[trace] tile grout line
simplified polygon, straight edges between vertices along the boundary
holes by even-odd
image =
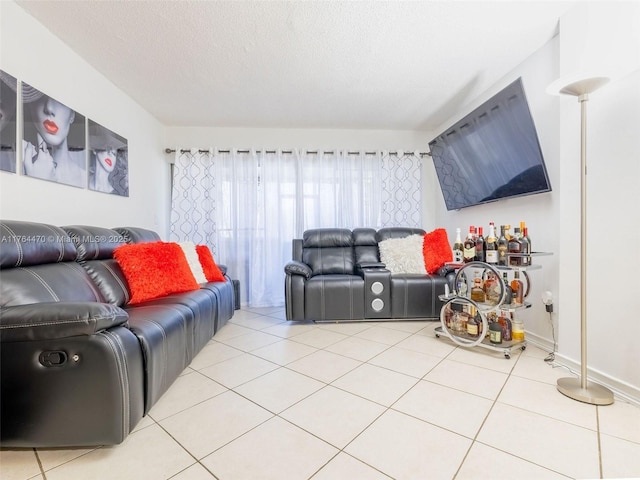
[[[88,450],[88,451],[70,459],[63,462],[48,469],[45,469],[42,464],[41,460],[38,454],[38,447],[33,448],[39,466],[43,477],[43,480],[47,480],[46,472],[53,470],[87,455],[88,455],[97,450],[105,448],[105,445],[98,445],[100,446],[87,447],[83,447]],[[51,447],[41,447],[42,449],[46,449]],[[73,448],[72,446],[68,448]]]
[[[559,475],[566,476],[566,474],[560,472],[552,469],[547,466],[540,464],[528,459],[496,447],[488,443],[480,442],[477,438],[494,408],[497,403],[499,403],[499,397],[509,381],[512,375],[516,378],[523,378],[514,374],[515,367],[522,356],[521,352],[514,363],[502,387],[496,396],[492,405],[473,439],[471,446],[470,446],[453,478],[455,480],[455,479],[467,458],[473,445],[477,443],[504,453],[548,471],[555,473]],[[542,415],[548,418],[553,418],[546,415]],[[570,422],[564,422],[571,424]],[[526,411],[530,410],[524,409]]]
[[[455,480],[466,461],[468,457],[470,452],[475,444],[480,433],[484,427],[495,406],[498,401],[498,399],[506,386],[514,370],[522,355],[521,351],[517,358],[513,364],[500,390],[495,397],[490,408],[484,418],[480,426],[475,434],[467,451],[463,457],[452,479]]]
[[[272,419],[278,415],[268,410],[263,406],[258,404],[254,401],[242,395],[231,388],[227,388],[226,386],[219,383],[202,373],[197,369],[193,369],[195,373],[196,373],[217,383],[227,389],[225,392],[222,392],[198,403],[200,404],[205,402],[226,392],[231,391],[236,394],[240,396],[246,400],[269,412],[273,416],[261,422],[242,434],[217,448],[211,452],[208,453],[201,458],[205,458],[210,455],[223,448],[230,443],[240,438],[256,428]],[[201,461],[201,459],[199,459],[191,452],[167,430],[161,425],[159,421],[151,417],[155,424],[159,427],[177,444],[189,455],[195,460],[195,462],[204,468],[207,472],[211,474],[214,479],[218,480],[220,478],[216,474],[207,468]],[[238,349],[240,351],[244,354],[250,354],[250,352],[246,352],[242,350]],[[221,361],[216,363],[222,363]],[[182,472],[178,472],[177,475]],[[259,331],[258,329],[254,331]],[[230,348],[235,348],[234,346]],[[256,356],[254,357],[261,358]],[[190,466],[186,468],[190,468]],[[249,327],[244,327],[247,328]],[[269,362],[272,363],[274,362]],[[202,367],[205,368],[207,367]],[[181,410],[184,411],[186,410]]]
[[[598,454],[599,474],[601,479],[604,478],[603,474],[602,451],[602,447],[600,427],[599,414],[599,406],[597,405],[595,406],[596,412],[596,417],[597,439]]]
[[[375,418],[357,435],[347,443],[344,447],[340,448],[328,442],[324,439],[285,418],[280,415],[283,412],[274,413],[274,417],[271,418],[277,417],[293,426],[302,430],[321,441],[330,445],[338,450],[335,455],[330,458],[311,475],[310,479],[320,471],[329,463],[341,453],[348,455],[356,460],[390,478],[387,474],[381,471],[377,468],[351,455],[347,452],[345,450],[349,445],[365,431],[376,421],[383,415],[388,412],[391,408],[398,400],[394,401],[390,406],[383,405],[361,396],[332,385],[332,383],[365,364],[373,365],[368,363],[371,359],[375,358],[393,347],[398,343],[417,334],[415,331],[404,339],[400,340],[393,345],[385,345],[387,348],[381,352],[364,361],[354,359],[341,354],[336,354],[352,360],[360,361],[360,364],[351,369],[329,383],[321,381],[324,385],[324,386],[296,402],[283,410],[284,411],[288,409],[313,395],[319,391],[328,387],[331,386],[345,392],[363,399],[377,404],[385,408],[376,418]],[[407,391],[402,394],[400,398],[403,396],[423,379],[428,372],[420,378],[413,377],[416,381]],[[289,368],[285,364],[279,367],[286,369],[305,376],[314,380],[320,381],[308,375],[297,372]],[[351,338],[362,332],[357,332],[357,333],[348,335],[348,338]],[[318,351],[326,351],[330,353],[335,353],[325,350],[326,347],[318,349]],[[445,357],[444,356],[436,365],[440,364]],[[388,369],[386,369],[395,373],[401,373]],[[265,407],[256,403],[259,407],[263,408]],[[238,438],[239,438],[249,432],[246,432]],[[252,401],[254,404],[253,400],[247,398],[247,400]],[[247,352],[245,353],[251,354],[251,352]],[[334,343],[339,343],[341,340]],[[436,367],[434,366],[430,371]],[[241,393],[235,392],[239,395]],[[332,344],[327,346],[334,345]],[[259,427],[257,426],[253,428]]]
[[[395,412],[401,413],[406,416],[407,414],[392,409],[393,405],[395,404],[403,397],[412,389],[421,382],[424,378],[429,372],[426,372],[421,378],[412,377],[416,378],[416,382],[408,389],[397,399],[388,406],[380,404],[369,399],[360,396],[351,392],[341,389],[341,390],[369,401],[377,404],[385,408],[378,416],[377,416],[364,428],[353,438],[342,447],[336,454],[316,471],[309,480],[325,467],[327,464],[341,453],[343,453],[371,468],[392,479],[393,477],[366,462],[365,461],[350,454],[345,449],[351,444],[358,438],[379,419],[388,412],[392,410]],[[368,364],[368,361],[374,358],[383,353],[395,345],[393,345],[368,360],[361,364]],[[428,371],[430,371],[438,365],[448,356],[452,353],[451,351],[448,355],[440,359],[441,360]],[[326,443],[326,440],[322,439],[311,432],[308,432]],[[417,334],[417,332],[410,335],[407,338]],[[332,386],[334,385],[327,384],[327,386]],[[334,386],[334,388],[340,388],[335,386]],[[308,430],[302,429],[306,432]]]
[[[187,449],[184,445],[159,423],[154,421],[163,431],[191,457],[217,480],[220,478],[217,475],[206,467],[201,461],[203,459],[209,456],[252,431],[272,419],[277,415],[247,398],[243,397],[247,400],[257,405],[272,414],[271,417],[261,422],[242,434],[230,440],[224,444],[203,456],[202,459],[197,458],[191,451]],[[169,478],[172,478],[193,465],[192,464]],[[239,395],[237,392],[233,392]]]
[[[42,475],[43,480],[47,480],[47,478],[46,473],[44,469],[40,458],[38,454],[37,448],[33,448],[33,451],[37,461],[40,472]]]
[[[406,395],[406,393],[420,383],[429,372],[427,372],[421,377],[416,379],[414,385],[401,395],[400,398],[393,402],[391,405],[387,406],[380,404],[379,405],[383,406],[384,410],[375,418],[357,435],[352,439],[342,448],[338,448],[338,452],[332,457],[323,465],[315,472],[313,474],[310,479],[314,476],[319,472],[329,463],[341,453],[344,453],[354,459],[381,473],[386,476],[386,474],[375,467],[351,455],[344,450],[354,441],[374,423],[383,415],[391,410],[396,411],[392,408],[394,404],[396,404],[398,400]],[[372,357],[364,361],[359,361],[362,363],[355,367],[339,377],[337,378],[341,378],[354,370],[365,364],[371,365],[373,364],[368,363],[373,359],[377,357],[403,341],[409,338],[418,334],[417,332],[413,332],[404,339],[400,340],[392,345],[387,345],[387,348],[381,352],[378,353]],[[296,427],[301,429],[309,434],[322,441],[337,448],[336,446],[331,444],[325,440],[312,433],[290,421],[287,419],[280,416],[281,412],[274,415]],[[371,400],[352,393],[332,385],[337,379],[334,379],[331,383],[322,382],[326,384],[320,389],[306,397],[305,399],[323,389],[328,386],[332,386],[339,389],[351,394],[355,395],[366,400],[371,401]],[[456,345],[455,348],[444,357],[442,357],[436,365],[429,370],[430,371],[451,355],[454,351],[458,350]],[[513,366],[508,375],[502,388],[506,385],[506,383],[510,376],[517,361],[516,361]],[[358,332],[347,336],[350,338],[357,337],[357,334],[362,332]],[[457,474],[462,465],[466,459],[467,455],[466,454],[456,473]],[[396,373],[402,373],[400,372],[395,372],[395,370],[389,369],[385,367],[380,367]],[[318,348],[318,351],[322,350],[323,351],[327,351],[326,348],[328,347]],[[279,367],[289,369],[286,364]],[[287,336],[286,340],[296,341],[292,338],[288,338]],[[295,402],[292,406],[304,400],[304,399]],[[470,448],[475,442],[475,436],[471,444]],[[353,358],[340,354],[336,354],[348,358]],[[476,434],[476,438],[477,436],[482,427],[482,425]],[[497,395],[494,401],[494,405],[497,400]],[[308,377],[316,380],[318,380],[312,377]],[[501,388],[498,397],[502,390]],[[487,418],[489,413],[490,413],[491,409],[487,415]],[[252,352],[246,352],[250,354]],[[299,371],[295,373],[300,373]],[[306,376],[308,375],[302,374]],[[486,422],[486,416],[485,419]],[[484,426],[484,420],[483,423]]]
[[[381,414],[374,419],[357,435],[342,448],[336,447],[338,446],[333,445],[322,438],[292,422],[285,418],[280,416],[281,411],[278,413],[269,411],[273,416],[269,419],[259,425],[257,425],[248,431],[244,433],[235,439],[227,443],[230,443],[238,438],[240,438],[272,418],[277,417],[289,423],[297,428],[299,428],[323,442],[333,446],[333,447],[338,449],[339,451],[330,459],[317,471],[312,475],[315,475],[325,466],[341,452],[343,452],[348,455],[360,462],[370,467],[376,469],[374,470],[379,471],[377,468],[351,455],[347,452],[343,450],[350,444],[372,425],[373,423],[390,410],[396,411],[398,410],[393,409],[393,405],[409,391],[419,383],[424,380],[424,377],[438,365],[440,364],[454,353],[458,349],[457,345],[455,348],[444,357],[440,358],[439,362],[435,365],[426,373],[419,378],[415,376],[416,381],[413,386],[409,388],[406,392],[403,393],[400,398],[395,401],[389,406],[384,405],[373,401],[369,399],[343,389],[333,385],[332,384],[336,379],[329,383],[322,381],[303,373],[297,372],[295,370],[291,370],[287,365],[280,365],[276,363],[270,361],[256,355],[251,352],[244,352],[245,354],[253,356],[260,359],[268,361],[275,364],[280,368],[285,368],[289,370],[307,377],[313,380],[320,381],[325,385],[317,390],[311,393],[302,399],[299,400],[290,406],[286,410],[292,406],[304,400],[310,396],[327,387],[328,386],[332,386],[347,393],[357,396],[371,402],[376,403],[381,406],[385,409]],[[463,459],[456,473],[457,474],[464,463],[471,448],[476,441],[478,435],[495,404],[500,394],[505,387],[507,382],[511,376],[516,365],[520,358],[520,354],[508,373],[504,383],[500,391],[496,396],[493,402],[492,406],[484,420],[480,428],[473,439],[471,439],[472,443],[469,449]],[[364,361],[360,361],[360,365],[357,366],[337,378],[340,378],[346,375],[356,369],[365,364],[371,365],[373,364],[368,363],[373,359],[381,355],[385,352],[396,345],[385,345],[388,347],[383,351]],[[251,399],[244,396],[234,390],[234,388],[229,388],[228,390],[234,391],[234,392],[252,403],[253,403],[262,408],[266,408],[265,407],[257,403]],[[385,367],[379,367],[395,373],[403,373],[394,371],[396,370],[389,369]],[[530,463],[532,463],[548,470],[548,468],[526,460]],[[418,335],[418,333],[416,332],[406,337],[409,338],[412,336]],[[419,420],[424,421],[424,420],[418,418],[411,415],[410,416]],[[341,354],[335,354],[348,358],[352,359],[351,357],[347,357]],[[262,376],[267,375],[265,373],[255,378],[260,378]],[[352,334],[347,336],[351,337],[358,334]],[[318,351],[322,350],[327,351],[323,348],[319,348]],[[403,414],[408,415],[403,412],[398,412]],[[456,431],[451,433],[455,433],[459,435]],[[397,344],[402,341],[401,339]],[[202,375],[206,377],[206,375],[202,374]],[[485,396],[480,398],[486,398]],[[450,361],[455,361],[454,359]],[[199,371],[196,372],[200,373]]]
[[[391,345],[385,344],[387,347],[385,350],[376,354],[370,358],[364,361],[357,360],[362,363],[342,375],[336,379],[329,383],[324,382],[325,386],[315,392],[312,393],[303,399],[296,402],[288,408],[302,401],[310,396],[327,387],[332,386],[347,393],[357,396],[365,400],[370,401],[384,407],[384,410],[375,418],[359,433],[352,439],[343,447],[339,448],[314,434],[290,421],[287,419],[280,416],[281,412],[274,415],[278,417],[296,427],[299,428],[318,439],[336,448],[338,448],[338,452],[332,457],[313,474],[310,479],[314,476],[326,466],[330,462],[335,458],[342,452],[358,461],[379,472],[386,476],[389,476],[377,468],[371,465],[356,457],[354,457],[344,450],[366,431],[374,423],[385,414],[390,411],[401,413],[406,416],[407,414],[396,410],[392,408],[394,405],[412,389],[422,381],[423,381],[425,376],[445,360],[454,352],[458,349],[458,346],[454,346],[453,350],[443,357],[427,372],[419,378],[415,377],[416,381],[414,384],[389,406],[383,405],[361,396],[340,388],[332,384],[338,379],[344,377],[344,376],[365,364],[373,366],[377,366],[369,363],[371,360],[377,357],[392,348],[396,346],[403,341],[414,336],[419,335],[418,332],[414,332],[409,335],[403,339]],[[475,436],[471,444],[460,465],[453,478],[455,477],[466,459],[468,452],[475,441]],[[503,386],[503,388],[517,362],[517,360],[512,367]],[[403,373],[384,367],[379,367],[395,373]],[[362,333],[357,331],[357,333],[348,335],[349,338],[357,337],[358,333]],[[409,416],[418,420],[423,421],[424,420],[408,415]],[[497,397],[502,390],[501,389],[493,403],[497,402]],[[341,354],[336,354],[343,356],[346,358],[354,359]],[[328,351],[324,349],[328,348],[326,347],[317,350]],[[281,368],[288,368],[284,364]],[[364,339],[369,341],[376,342],[374,340]],[[479,432],[481,427],[476,434],[476,438]],[[491,408],[487,415],[487,417],[491,410]],[[316,380],[313,377],[308,377]],[[403,374],[411,377],[413,377],[409,375]],[[329,353],[335,353],[334,351]],[[441,429],[442,427],[437,426]],[[361,336],[357,338],[362,338]],[[375,343],[380,343],[379,341]],[[518,360],[520,357],[518,355]],[[299,371],[295,373],[300,373]],[[430,423],[429,421],[425,423]],[[455,431],[451,433],[456,433]],[[388,478],[393,478],[392,476]],[[339,343],[339,341],[335,343]],[[306,376],[308,375],[302,374]],[[483,423],[484,426],[484,420]]]

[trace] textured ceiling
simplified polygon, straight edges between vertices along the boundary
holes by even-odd
[[[574,2],[540,1],[410,1],[43,1],[17,1],[19,5],[165,125],[292,128],[330,128],[431,130],[550,40],[556,32],[559,17],[572,6]]]

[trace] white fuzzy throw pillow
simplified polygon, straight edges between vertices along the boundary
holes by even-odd
[[[378,245],[379,247],[381,262],[385,264],[387,269],[393,274],[407,273],[412,274],[426,274],[423,250],[424,235],[415,234],[402,238],[394,238],[381,241]]]
[[[195,279],[198,284],[206,283],[207,281],[206,277],[198,256],[194,242],[187,241],[185,242],[178,242],[178,244],[182,249]]]

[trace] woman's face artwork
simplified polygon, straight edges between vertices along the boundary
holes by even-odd
[[[110,172],[114,170],[116,163],[116,150],[112,148],[104,150],[99,150],[95,151],[97,162],[98,165],[108,172]]]
[[[33,119],[37,130],[47,145],[55,147],[61,145],[66,139],[75,117],[75,112],[65,105],[45,95],[32,104]]]
[[[2,83],[0,86],[1,89],[0,94],[0,131],[4,130],[5,126],[15,117],[16,107],[16,96],[14,92]]]

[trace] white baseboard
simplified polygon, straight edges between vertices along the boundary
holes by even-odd
[[[538,347],[543,350],[550,352],[554,352],[554,346],[553,342],[548,339],[526,331],[526,338],[527,342],[532,344]]]
[[[625,382],[588,367],[587,370],[587,377],[589,381],[592,381],[608,388],[614,393],[614,397],[627,402],[640,406],[640,388],[629,384]],[[555,363],[566,368],[579,377],[581,368],[580,369],[580,362],[555,352]],[[526,336],[527,342],[549,352],[554,352],[554,347],[553,342],[546,338],[536,335],[532,333],[526,332]]]

